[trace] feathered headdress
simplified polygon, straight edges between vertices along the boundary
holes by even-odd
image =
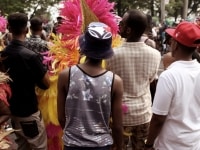
[[[0,16],[0,32],[5,32],[6,31],[7,21],[4,17]]]
[[[50,48],[51,58],[50,60],[54,62],[52,64],[53,71],[54,73],[60,71],[67,66],[70,66],[78,63],[79,59],[79,48],[78,39],[81,34],[83,34],[87,26],[92,22],[102,22],[108,25],[111,29],[112,35],[113,33],[113,38],[112,47],[115,47],[120,45],[122,41],[121,42],[121,37],[117,34],[118,32],[118,27],[116,15],[113,13],[114,7],[114,3],[111,3],[107,0],[67,0],[63,2],[63,8],[60,9],[60,16],[62,16],[63,20],[62,24],[58,27],[58,32],[63,35],[61,39],[55,36],[54,37],[53,45]],[[48,59],[45,60],[48,61]]]
[[[108,0],[68,0],[63,3],[64,7],[61,9],[61,13],[60,13],[64,18],[64,20],[62,24],[59,29],[59,30],[63,35],[63,40],[67,40],[75,38],[83,33],[88,25],[92,22],[96,22],[97,21],[102,22],[106,24],[112,29],[112,33],[116,36],[118,29],[118,25],[117,25],[115,16],[112,12],[114,8],[114,3],[109,3]]]
[[[48,140],[48,150],[61,150],[63,146],[60,142],[61,142],[62,130],[58,123],[57,114],[57,109],[56,111],[57,105],[56,101],[57,91],[57,81],[59,72],[63,70],[64,68],[69,67],[78,63],[80,58],[79,49],[78,39],[81,34],[83,34],[87,26],[92,22],[96,22],[100,21],[108,25],[111,29],[113,36],[112,48],[121,44],[121,38],[117,35],[118,31],[118,27],[115,16],[112,12],[113,11],[114,3],[111,3],[106,0],[67,0],[63,2],[63,7],[60,11],[60,15],[64,19],[62,23],[58,29],[58,33],[62,35],[62,36],[53,35],[53,40],[51,46],[50,44],[50,49],[49,54],[46,55],[44,61],[45,64],[49,64],[50,72],[50,77],[51,85],[49,89],[45,91],[40,91],[42,90],[37,89],[37,95],[39,99],[39,106],[43,116],[45,123],[47,132]]]
[[[11,90],[8,84],[7,83],[8,81],[12,81],[11,80],[9,77],[9,76],[2,72],[0,72],[0,100],[1,100],[7,105],[9,105],[7,101],[7,99],[11,97]]]

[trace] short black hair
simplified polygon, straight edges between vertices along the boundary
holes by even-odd
[[[41,19],[38,17],[33,17],[33,19],[32,17],[30,21],[31,27],[30,25],[31,30],[36,31],[41,31],[42,29],[42,23],[43,25],[42,19]]]
[[[184,45],[177,41],[178,45],[181,49],[184,54],[189,55],[193,54],[196,49],[196,47],[189,47]]]
[[[22,13],[14,13],[8,16],[8,24],[10,32],[14,35],[19,35],[23,33],[27,26],[28,18],[28,16],[26,14]]]
[[[57,20],[62,20],[64,18],[60,16],[59,17],[58,15]]]
[[[133,29],[136,37],[141,37],[145,30],[146,30],[148,22],[147,24],[147,16],[141,11],[134,9],[131,10],[130,10],[126,13],[128,13],[128,17],[126,21],[126,25],[132,29]]]

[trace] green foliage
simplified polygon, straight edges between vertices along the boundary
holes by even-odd
[[[57,4],[62,0],[0,0],[0,8],[1,14],[6,15],[7,15],[14,12],[23,12],[25,13],[30,11],[33,12],[32,16],[37,15],[49,15],[49,12],[47,12],[47,7],[55,5],[53,4]],[[122,16],[127,10],[132,8],[135,9],[139,9],[148,11],[153,16],[160,16],[160,0],[110,0],[110,2],[115,2],[116,4],[116,9],[118,13],[118,15]],[[182,15],[183,4],[183,0],[170,0],[169,4],[166,5],[166,9],[167,13],[168,16],[177,17]],[[188,14],[192,14],[193,13],[198,14],[200,10],[200,0],[187,0],[189,1],[188,5],[189,9]]]
[[[182,14],[183,2],[183,0],[170,0],[169,4],[166,5],[166,11],[168,12],[168,16],[172,16],[176,18],[179,17],[177,16]]]
[[[150,5],[152,1],[155,1],[153,0],[144,1],[140,0],[111,0],[111,2],[115,2],[117,4],[116,7],[118,9],[119,9],[120,6],[121,9],[117,11],[119,12],[118,13],[121,17],[124,13],[125,12],[129,9],[143,9],[141,10],[145,9],[149,9],[151,8],[150,6],[152,5]],[[120,15],[119,13],[120,11]]]
[[[146,1],[140,0],[110,0],[111,2],[115,2],[117,5],[116,6],[118,14],[123,15],[123,13],[127,10],[131,8],[140,9],[148,11],[153,15],[151,16],[160,16],[160,6],[161,0],[144,0]],[[183,12],[183,8],[184,2],[183,0],[171,0],[168,2],[170,3],[166,5],[166,11],[168,16],[176,17],[181,16],[182,16]],[[200,0],[188,0],[188,14],[196,14],[200,13]],[[120,3],[120,7],[119,5]]]
[[[189,0],[189,6],[190,10],[189,10],[188,14],[192,14],[191,13],[197,14],[200,13],[200,8],[199,10],[200,6],[200,0]],[[200,14],[199,14],[199,15],[200,15]]]
[[[25,9],[25,5],[24,1],[22,4],[22,0],[1,0],[0,2],[0,6],[1,14],[6,15],[7,15],[14,12],[25,12],[24,7]]]
[[[176,17],[181,16],[182,16],[184,4],[183,0],[170,0],[170,2],[167,6],[166,4],[166,9],[168,13],[168,16],[172,16],[176,18]],[[192,14],[197,14],[199,10],[200,6],[200,0],[188,0],[188,11],[187,13],[188,15],[194,13]]]
[[[34,12],[33,13],[33,15],[35,15],[47,13],[47,9],[49,6],[53,6],[53,5],[58,3],[62,0],[0,0],[0,8],[1,14],[6,16],[7,15],[14,12],[21,12],[26,13],[30,11]]]

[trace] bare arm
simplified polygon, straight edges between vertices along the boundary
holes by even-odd
[[[153,114],[150,124],[149,133],[147,140],[146,145],[152,145],[152,147],[153,147],[154,142],[156,138],[159,134],[162,128],[166,118],[166,116]],[[146,148],[145,149],[145,150],[149,150],[153,148]]]
[[[122,150],[123,140],[123,133],[122,116],[122,104],[123,88],[123,84],[122,80],[119,76],[115,75],[115,78],[113,86],[112,104],[112,118],[113,122],[112,126],[112,130],[114,142],[114,147],[115,145],[116,150]]]
[[[48,89],[50,85],[50,83],[48,73],[46,69],[45,70],[43,63],[42,65],[41,55],[35,53],[35,55],[33,55],[29,61],[29,64],[31,68],[31,73],[32,73],[34,78],[36,82],[36,85],[40,88],[44,90]]]
[[[43,86],[44,84],[44,89],[48,89],[50,85],[50,81],[49,78],[48,73],[46,73],[42,80]]]
[[[57,101],[57,108],[58,116],[58,120],[62,128],[63,130],[65,126],[66,115],[65,117],[65,102],[67,94],[68,89],[66,88],[68,88],[67,84],[68,86],[69,70],[70,69],[66,69],[60,73],[58,79],[57,90],[58,88]]]

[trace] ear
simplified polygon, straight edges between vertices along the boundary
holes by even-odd
[[[132,30],[131,29],[130,27],[127,27],[126,32],[127,35],[130,35]]]
[[[26,35],[29,31],[28,27],[27,26],[26,29]]]
[[[179,46],[178,45],[178,44],[175,40],[174,46],[174,50],[177,51]]]
[[[178,49],[178,44],[173,38],[171,44],[171,50],[173,58],[177,53]]]

